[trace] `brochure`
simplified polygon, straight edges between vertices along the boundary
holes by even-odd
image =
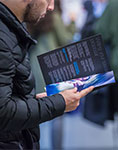
[[[38,56],[37,57],[43,74],[46,85],[46,91],[48,96],[51,95],[58,93],[61,91],[75,87],[77,87],[79,92],[80,91],[92,85],[96,87],[94,88],[99,88],[116,82],[115,79],[113,71],[111,70],[109,62],[106,53],[101,35],[99,34],[74,43],[72,43],[63,47],[61,47],[51,51]]]

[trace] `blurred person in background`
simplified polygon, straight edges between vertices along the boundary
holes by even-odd
[[[107,5],[107,1],[109,0],[86,0],[83,2],[83,6],[85,10],[87,13],[85,24],[83,26],[80,33],[81,35],[81,37],[82,39],[93,35],[95,34],[94,31],[94,25],[96,22],[101,16],[105,9]]]
[[[96,21],[96,18],[94,12],[93,1],[91,0],[87,0],[83,2],[83,6],[85,10],[87,13],[85,24],[83,26],[80,33],[81,35],[81,39],[83,39],[93,34],[93,30],[92,30],[94,22]]]
[[[113,120],[113,106],[111,101],[110,98],[111,89],[109,87],[105,87],[100,89],[99,89],[95,91],[90,95],[86,96],[84,104],[84,109],[83,114],[84,118],[85,118],[99,125],[104,126],[106,120]],[[100,30],[95,32],[95,27],[101,19],[105,12],[107,8],[108,2],[108,0],[87,0],[83,3],[84,5],[84,7],[87,12],[87,18],[85,23],[81,31],[81,37],[82,39],[96,34],[97,33],[101,33]],[[106,34],[109,32],[107,26],[107,24],[105,20],[104,20],[102,25],[101,23],[101,28],[105,28],[106,32]],[[105,48],[108,57],[109,59],[109,52],[107,43],[104,44]],[[103,36],[103,41],[105,35],[103,32],[102,38]],[[103,24],[106,24],[106,26],[103,27]]]
[[[80,98],[81,98],[93,90],[93,87],[88,88],[78,93],[76,88],[70,90],[66,90],[52,96],[47,97],[45,93],[40,94],[36,94],[35,89],[35,84],[29,61],[28,51],[31,45],[37,43],[30,35],[23,25],[23,22],[37,23],[41,18],[45,16],[47,11],[52,11],[54,8],[54,0],[0,0],[0,149],[15,149],[19,150],[28,149],[39,149],[39,124],[46,121],[50,120],[61,115],[65,112],[71,111],[75,109],[79,104]]]
[[[97,22],[95,23],[94,28],[94,32],[97,33],[101,33],[105,43],[107,46],[106,48],[109,54],[109,57],[111,68],[114,72],[115,73],[115,77],[118,83],[118,12],[117,14],[118,6],[118,0],[108,0],[108,4],[103,14]],[[114,113],[118,112],[118,99],[117,101],[118,95],[118,84],[114,85],[113,84],[110,88],[110,102],[112,106],[113,104],[113,113]]]
[[[100,33],[101,34],[104,41],[104,44],[105,48],[111,67],[115,74],[116,80],[118,80],[118,64],[117,60],[118,48],[118,23],[117,19],[118,19],[117,11],[118,7],[118,1],[116,0],[94,0],[92,1],[88,0],[84,2],[87,2],[92,3],[92,13],[95,19],[94,18],[93,22],[89,22],[86,24],[85,25],[82,31],[82,34],[84,38],[96,34]],[[110,120],[114,120],[114,116],[118,111],[118,103],[117,99],[118,95],[118,85],[116,84],[117,85],[112,85],[108,87],[105,87],[101,89],[97,90],[90,95],[86,96],[84,106],[84,112],[83,110],[84,116],[85,118],[95,123],[103,126],[105,125],[105,121]],[[91,23],[93,24],[88,24]],[[87,29],[88,27],[88,31]]]

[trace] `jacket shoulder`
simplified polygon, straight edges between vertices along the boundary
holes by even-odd
[[[7,25],[0,20],[0,40],[4,42],[5,44],[6,42],[6,46],[7,46],[12,49],[13,49],[13,48],[17,43],[16,37],[14,33],[7,27]]]

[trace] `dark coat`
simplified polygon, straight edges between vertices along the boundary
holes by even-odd
[[[36,99],[35,91],[34,86],[34,80],[29,63],[28,48],[33,44],[35,44],[35,40],[33,40],[29,34],[13,13],[5,6],[0,2],[0,149],[20,149],[24,148],[29,149],[33,149],[33,145],[36,147],[35,143],[39,142],[38,129],[36,132],[36,127],[41,123],[52,119],[63,114],[65,109],[65,102],[62,96],[58,94],[52,96],[39,99]]]

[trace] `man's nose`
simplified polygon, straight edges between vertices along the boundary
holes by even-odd
[[[54,0],[51,0],[49,6],[48,7],[48,11],[53,11],[54,9]]]

